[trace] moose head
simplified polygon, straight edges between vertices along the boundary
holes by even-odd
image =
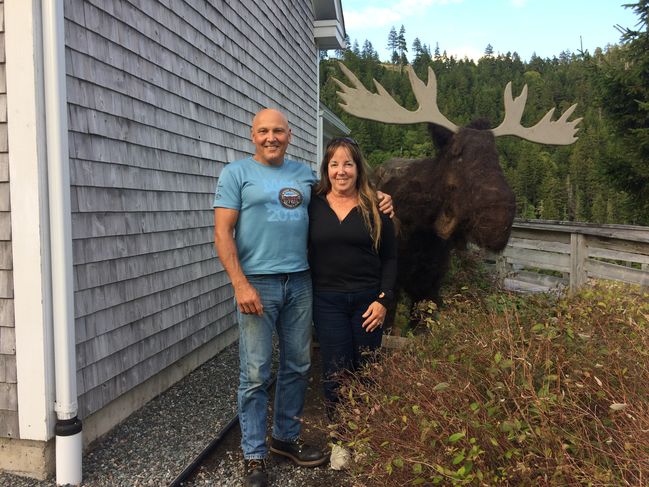
[[[515,198],[500,167],[495,141],[496,136],[511,135],[542,144],[567,145],[576,142],[577,125],[582,119],[568,120],[577,106],[572,104],[557,121],[552,120],[554,107],[533,127],[522,127],[521,119],[527,98],[527,85],[518,97],[513,98],[511,82],[507,84],[504,94],[505,118],[498,127],[490,129],[485,121],[476,121],[461,129],[442,114],[437,105],[437,79],[429,66],[427,85],[419,79],[410,65],[406,66],[411,85],[419,107],[413,111],[400,106],[375,79],[376,93],[370,92],[344,64],[340,63],[341,70],[351,82],[351,87],[334,78],[340,89],[341,107],[351,115],[380,122],[403,124],[427,122],[438,151],[437,158],[417,160],[394,159],[381,164],[374,176],[377,188],[393,196],[400,225],[398,286],[415,302],[426,298],[441,303],[439,292],[441,281],[448,268],[451,250],[471,242],[493,251],[500,251],[507,245],[515,213]]]

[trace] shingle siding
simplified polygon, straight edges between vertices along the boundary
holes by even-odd
[[[252,152],[248,126],[255,112],[266,105],[286,111],[294,133],[289,156],[311,163],[316,161],[317,55],[313,39],[311,2],[296,2],[141,0],[65,0],[66,58],[77,356],[79,404],[81,418],[97,410],[234,325],[232,290],[213,249],[212,193],[223,164]],[[2,203],[2,185],[0,181],[0,208]],[[0,306],[0,316],[9,313]]]

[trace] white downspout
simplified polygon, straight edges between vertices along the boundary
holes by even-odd
[[[65,53],[63,0],[42,0],[43,14],[42,19],[47,153],[52,281],[53,326],[55,371],[56,453],[56,485],[80,485],[82,480],[82,447],[81,422],[77,417],[76,363],[72,256],[70,186],[68,147],[67,104],[65,76]]]

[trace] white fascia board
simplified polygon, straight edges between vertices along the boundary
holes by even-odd
[[[321,50],[338,49],[344,49],[345,47],[344,30],[341,23],[335,19],[329,19],[325,20],[314,20],[314,36],[319,49]]]
[[[348,135],[352,130],[337,116],[331,110],[321,103],[320,105],[321,117],[323,118],[324,126],[324,134],[327,135],[331,134],[334,135],[340,135],[338,134]]]
[[[325,145],[333,138],[348,135],[351,131],[348,126],[329,109],[324,104],[320,103],[319,105],[318,122],[318,156],[316,168],[316,172],[319,174],[320,167],[324,154]]]
[[[41,21],[41,0],[23,0],[4,2],[8,133],[11,211],[17,378],[19,429],[19,438],[45,441],[53,436],[54,414],[54,389],[50,262],[47,208],[48,203],[44,111]]]

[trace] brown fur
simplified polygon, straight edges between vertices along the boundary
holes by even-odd
[[[410,160],[396,159],[388,161],[378,168],[374,176],[378,188],[393,196],[396,214],[400,223],[399,240],[399,262],[398,287],[409,295],[413,302],[429,298],[441,304],[439,292],[442,279],[448,269],[451,250],[456,247],[464,247],[468,241],[494,251],[502,250],[508,241],[515,212],[515,196],[507,183],[500,167],[494,137],[490,131],[473,128],[463,128],[456,134],[431,126],[431,132],[439,148],[437,159]]]

